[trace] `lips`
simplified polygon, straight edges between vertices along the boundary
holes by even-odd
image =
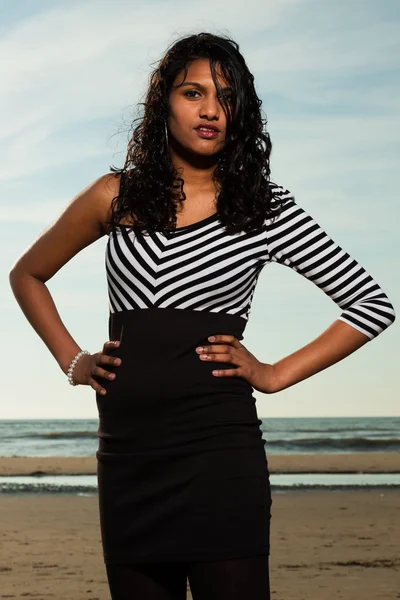
[[[195,128],[197,130],[202,130],[215,132],[219,132],[219,130],[217,127],[209,125],[200,125]]]

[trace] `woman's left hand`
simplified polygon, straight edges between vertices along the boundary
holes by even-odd
[[[231,376],[241,377],[245,379],[258,391],[265,393],[272,393],[277,390],[274,380],[274,369],[273,365],[261,362],[252,354],[247,349],[234,335],[215,335],[208,338],[210,342],[216,342],[217,345],[209,345],[196,348],[200,360],[205,361],[217,361],[234,364],[237,368],[214,371],[212,371],[213,375],[218,377]],[[214,340],[209,339],[213,336]]]

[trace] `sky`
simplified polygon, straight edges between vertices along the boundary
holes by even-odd
[[[338,244],[356,259],[377,281],[400,313],[399,243],[400,73],[400,8],[397,0],[378,2],[367,0],[249,0],[239,4],[221,0],[196,2],[116,0],[35,0],[0,1],[0,216],[1,254],[0,316],[2,380],[0,419],[29,418],[98,418],[95,393],[91,386],[70,386],[62,370],[22,312],[9,286],[8,273],[18,258],[59,215],[77,193],[101,175],[124,164],[130,124],[146,90],[149,75],[167,47],[180,36],[206,31],[233,37],[253,74],[272,142],[271,179],[292,192],[298,204],[310,213]],[[259,417],[400,416],[400,398],[397,379],[400,320],[342,361],[293,386],[275,394],[254,393]],[[341,314],[338,306],[311,282],[285,266],[270,263],[261,271],[242,343],[261,361],[272,364],[315,339]],[[104,260],[106,235],[77,255],[46,283],[63,322],[81,348],[99,352],[108,337],[108,301]]]

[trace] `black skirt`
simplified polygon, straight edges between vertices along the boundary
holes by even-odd
[[[122,341],[110,354],[122,358],[120,367],[106,366],[117,375],[114,381],[99,379],[107,394],[95,394],[99,415],[97,462],[99,512],[104,561],[110,563],[215,560],[269,554],[271,507],[272,502],[268,466],[252,386],[242,377],[214,377],[212,370],[235,368],[231,363],[201,360],[195,350],[197,346],[209,345],[208,336],[215,334],[231,334],[241,341],[246,322],[244,318],[224,313],[168,308],[146,308],[110,313],[109,339]]]

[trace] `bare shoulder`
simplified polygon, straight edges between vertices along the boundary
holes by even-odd
[[[112,199],[119,194],[119,175],[112,173],[102,175],[90,183],[73,197],[56,220],[49,224],[45,229],[22,254],[13,265],[10,273],[23,272],[31,275],[43,281],[47,281],[65,264],[80,251],[106,234],[106,222],[110,216]]]
[[[120,175],[117,173],[108,173],[101,176],[95,183],[94,195],[93,200],[96,204],[96,207],[93,207],[97,215],[99,227],[102,235],[109,234],[109,228],[107,224],[111,217],[111,204],[113,199],[119,194],[120,184]]]
[[[102,175],[88,185],[76,195],[71,204],[75,202],[79,203],[91,212],[94,221],[99,228],[99,232],[103,235],[107,233],[106,223],[109,219],[111,214],[111,201],[119,194],[120,182],[120,177],[118,173],[111,172]]]

